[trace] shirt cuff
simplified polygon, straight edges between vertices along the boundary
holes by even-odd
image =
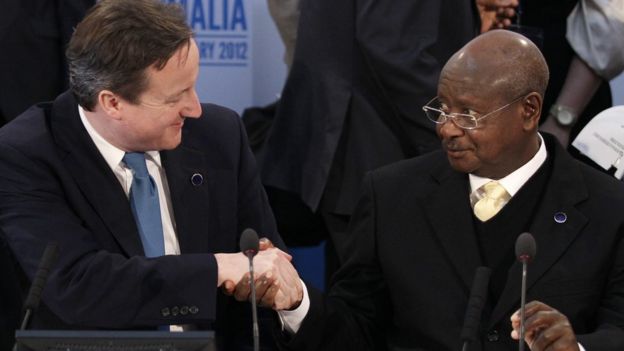
[[[278,315],[282,326],[282,330],[286,330],[289,334],[296,334],[300,327],[303,320],[307,314],[309,310],[310,302],[307,290],[306,284],[302,281],[301,282],[303,289],[303,296],[302,300],[300,304],[296,309],[292,310],[284,310],[278,311]]]

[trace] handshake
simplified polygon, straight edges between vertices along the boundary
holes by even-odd
[[[256,299],[259,305],[277,310],[289,310],[298,307],[303,298],[303,288],[302,283],[296,270],[291,263],[292,257],[272,244],[270,240],[263,238],[259,240],[259,250],[253,259],[255,290]],[[237,253],[221,253],[215,254],[218,267],[218,287],[221,287],[225,294],[234,296],[238,301],[246,301],[250,299],[251,289],[248,259],[243,252]]]

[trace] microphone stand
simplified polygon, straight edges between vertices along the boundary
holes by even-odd
[[[240,240],[240,246],[242,253],[249,259],[249,264],[251,297],[253,328],[253,337],[254,351],[259,351],[259,331],[257,313],[256,293],[254,272],[253,259],[259,250],[259,241],[257,233],[252,228],[248,228],[243,231]]]
[[[525,333],[525,314],[526,292],[527,263],[528,259],[521,256],[522,262],[522,271],[521,294],[520,319],[520,326],[519,347],[519,351],[524,351],[524,347],[525,343],[524,341]]]
[[[519,351],[524,351],[525,337],[525,308],[526,296],[527,264],[535,257],[536,251],[536,244],[535,240],[531,234],[525,231],[524,233],[520,234],[516,241],[515,248],[516,257],[522,264],[521,300],[520,313],[520,328],[519,343],[518,345]]]
[[[253,259],[253,253],[246,253],[249,260],[250,283],[251,291],[252,316],[253,324],[253,335],[254,351],[259,351],[259,331],[257,313],[256,291],[255,286],[254,276]]]

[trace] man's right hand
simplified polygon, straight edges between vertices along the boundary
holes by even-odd
[[[290,261],[291,257],[287,255],[278,249],[273,248],[261,251],[254,258],[254,266],[257,273],[255,281],[256,285],[256,298],[259,305],[272,308],[276,310],[284,310],[296,308],[300,303],[303,297],[303,289],[302,284],[297,272]],[[233,294],[236,299],[240,301],[244,301],[249,300],[251,292],[248,275],[237,284]],[[284,255],[272,255],[271,251],[277,250]]]
[[[260,240],[260,251],[254,258],[254,264],[256,291],[256,297],[259,305],[272,308],[276,310],[280,310],[296,308],[300,303],[303,297],[303,289],[301,281],[295,269],[290,262],[292,257],[279,249],[273,247],[272,243],[267,240]],[[249,300],[251,291],[247,269],[248,265],[244,264],[245,271],[238,280],[232,278],[223,280],[223,287],[225,294],[232,295],[239,301],[244,301]],[[219,268],[219,278],[221,283],[221,268]],[[217,254],[220,255],[243,255],[241,254]],[[239,281],[235,286],[232,281]],[[217,258],[218,264],[220,264],[219,259]]]
[[[236,283],[231,280],[226,280],[220,285],[225,294],[230,296],[235,294],[235,290],[242,289],[242,287],[238,288]],[[267,237],[263,237],[259,239],[259,251],[262,251],[271,248],[275,247],[271,241]],[[264,279],[256,283],[256,292],[257,296],[263,296],[258,294],[263,291],[263,285],[269,282],[269,278],[264,274],[260,277]],[[249,287],[249,275],[247,272],[244,277],[240,280],[238,284],[245,284]],[[274,281],[274,279],[270,279],[271,285]],[[260,298],[257,299],[260,301]]]

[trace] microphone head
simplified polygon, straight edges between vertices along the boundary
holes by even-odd
[[[256,255],[259,249],[259,239],[256,231],[250,228],[246,228],[242,233],[240,239],[240,243],[239,243],[241,251],[246,255],[252,257]]]
[[[536,243],[534,237],[530,233],[526,232],[520,235],[517,239],[515,245],[515,252],[517,259],[521,262],[529,262],[535,257],[536,253]]]

